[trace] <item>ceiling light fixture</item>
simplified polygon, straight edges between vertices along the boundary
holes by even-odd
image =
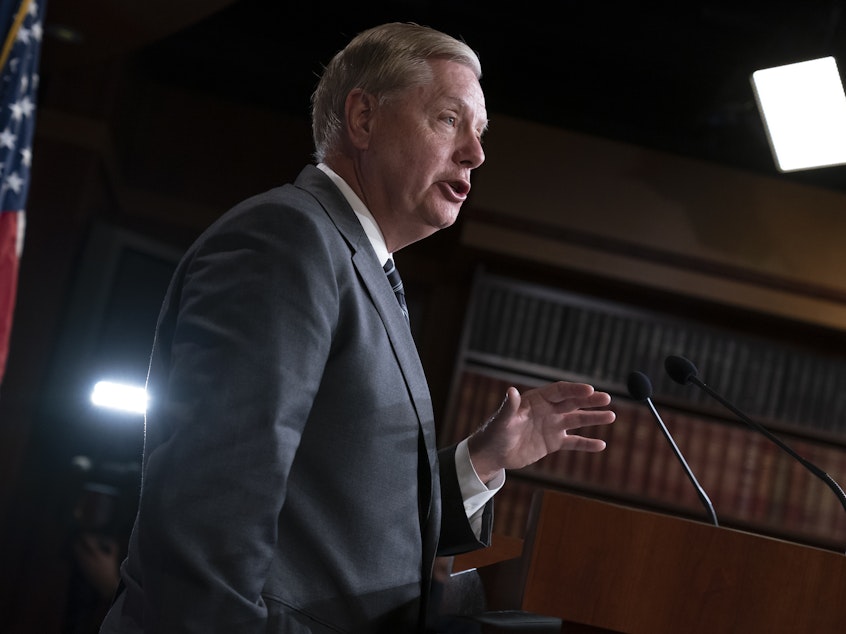
[[[833,56],[755,71],[750,78],[774,158],[779,171],[786,172],[836,165],[846,163],[846,97],[836,63]]]

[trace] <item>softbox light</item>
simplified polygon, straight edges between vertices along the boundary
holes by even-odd
[[[785,172],[836,165],[846,163],[846,97],[834,57],[826,57],[818,59],[759,70],[752,74],[751,79],[758,106],[778,170]]]

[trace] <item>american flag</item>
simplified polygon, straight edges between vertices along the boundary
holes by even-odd
[[[35,119],[35,109],[43,18],[46,0],[3,0],[0,10],[0,27],[3,33],[2,66],[0,70],[0,381],[5,371],[16,295],[19,263],[23,245],[26,206],[32,154],[31,150]]]

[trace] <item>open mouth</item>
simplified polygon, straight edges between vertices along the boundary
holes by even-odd
[[[456,199],[463,201],[466,197],[470,190],[470,185],[467,181],[461,180],[457,180],[453,181],[449,181],[445,183]]]

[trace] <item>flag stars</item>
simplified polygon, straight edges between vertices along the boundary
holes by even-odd
[[[24,110],[22,104],[19,102],[9,104],[9,108],[12,112],[11,119],[17,122],[21,121],[24,115]]]
[[[16,194],[20,194],[24,183],[24,180],[16,173],[11,173],[5,180],[5,184]]]
[[[7,129],[0,133],[0,148],[14,149],[17,138],[17,135],[13,134],[10,130]]]
[[[24,116],[28,117],[32,115],[34,111],[35,106],[28,96],[25,96],[19,103],[22,109]]]
[[[29,117],[33,114],[35,107],[32,101],[26,96],[20,100],[8,106],[12,113],[11,117],[14,121],[19,122],[25,117]]]
[[[38,85],[37,67],[39,49],[45,34],[41,22],[44,0],[28,0],[28,14],[7,40],[4,52],[8,57],[0,72],[0,210],[20,211],[24,209],[33,157],[31,142],[37,110],[35,92]]]
[[[31,32],[30,29],[25,28],[21,26],[18,31],[16,41],[21,42],[25,44],[29,44]]]

